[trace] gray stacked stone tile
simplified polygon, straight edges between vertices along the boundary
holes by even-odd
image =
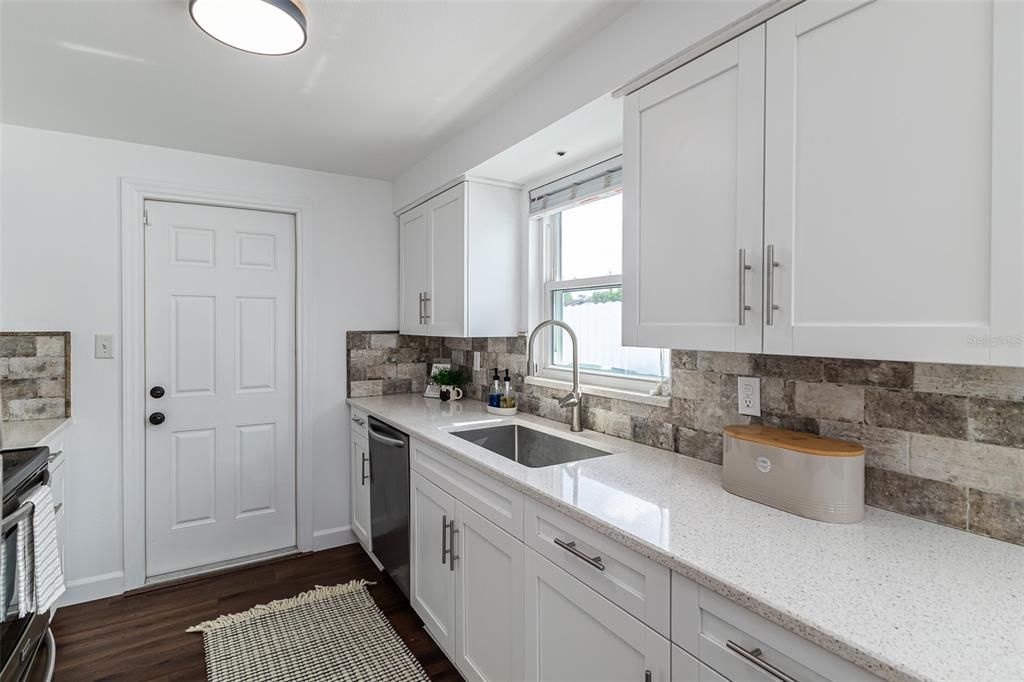
[[[722,427],[731,424],[760,423],[857,441],[866,447],[866,501],[870,505],[1014,543],[1024,545],[1024,369],[919,363],[671,350],[671,397],[662,406],[590,395],[584,397],[584,427],[714,463],[722,463]],[[465,369],[471,381],[465,388],[469,397],[485,401],[491,378],[490,368],[510,368],[521,411],[567,423],[570,414],[556,402],[566,391],[526,383],[526,340],[524,336],[504,338],[445,338],[409,337],[390,332],[351,332],[348,339],[350,396],[422,391],[432,358],[441,358]],[[762,417],[739,416],[736,408],[736,376],[758,376],[761,380]],[[472,371],[474,352],[480,352],[480,370]],[[361,351],[387,351],[381,356]]]
[[[70,388],[70,332],[0,332],[0,413],[4,420],[13,421],[69,417],[71,413]]]

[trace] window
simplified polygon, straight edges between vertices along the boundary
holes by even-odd
[[[579,340],[580,368],[584,383],[644,393],[662,392],[664,379],[670,373],[668,353],[660,349],[624,347],[621,343],[622,304],[622,194],[617,167],[603,171],[597,180],[571,184],[573,194],[566,200],[565,191],[545,194],[531,193],[531,205],[535,210],[543,198],[555,205],[534,216],[534,228],[543,234],[542,280],[539,318],[564,320],[576,333]],[[551,378],[569,380],[571,367],[571,344],[562,330],[553,329],[539,337],[537,357],[546,359],[539,374]],[[557,194],[562,194],[561,201],[550,201]],[[587,192],[579,191],[588,185]]]

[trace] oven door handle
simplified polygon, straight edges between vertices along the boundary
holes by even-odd
[[[7,516],[2,519],[2,533],[6,535],[9,530],[13,528],[21,521],[33,511],[35,505],[31,502],[23,502],[19,508]]]

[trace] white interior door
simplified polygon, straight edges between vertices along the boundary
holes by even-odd
[[[757,27],[633,94],[626,100],[624,144],[624,281],[623,338],[626,345],[723,351],[761,352],[761,264],[763,216],[764,27]]]
[[[148,225],[145,229],[146,275],[146,373],[148,422],[146,441],[146,576],[155,576],[294,546],[296,542],[295,491],[295,233],[293,216],[279,213],[177,203],[146,201]],[[162,424],[152,424],[153,413],[166,415]],[[165,390],[161,398],[153,397],[157,385]]]
[[[1024,62],[1022,4],[1014,2],[806,2],[768,21],[766,93],[765,243],[775,247],[775,319],[764,327],[764,351],[770,353],[943,362],[1021,364],[1024,299],[1022,222]]]

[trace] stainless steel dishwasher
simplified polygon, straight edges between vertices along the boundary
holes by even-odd
[[[385,423],[370,416],[368,427],[370,457],[371,531],[373,552],[384,568],[408,598],[410,594],[409,479],[409,443],[408,436]]]

